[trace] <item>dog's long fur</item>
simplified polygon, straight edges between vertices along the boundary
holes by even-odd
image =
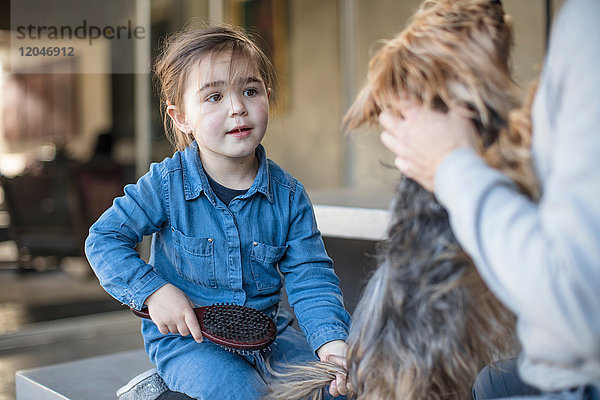
[[[392,219],[385,242],[378,250],[378,268],[370,279],[354,314],[348,342],[348,377],[353,390],[349,397],[363,400],[408,399],[468,399],[474,378],[480,369],[495,358],[514,350],[514,316],[501,305],[482,281],[471,260],[458,244],[451,230],[447,213],[431,194],[410,179],[402,178],[395,195]],[[466,110],[479,132],[478,151],[488,164],[506,173],[524,193],[535,199],[537,195],[537,185],[530,161],[530,98],[520,107],[510,72],[509,58],[512,35],[509,18],[505,15],[499,2],[487,0],[425,0],[407,28],[382,48],[371,60],[366,84],[345,118],[350,129],[374,121],[383,109],[401,113],[397,106],[403,98],[444,111],[450,108]],[[326,363],[316,363],[308,366],[294,367],[288,373],[280,374],[272,384],[269,399],[321,398],[321,390],[341,369]]]

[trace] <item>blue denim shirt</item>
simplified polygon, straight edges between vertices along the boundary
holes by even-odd
[[[159,163],[152,164],[149,171],[137,183],[125,186],[125,195],[118,198],[90,229],[86,244],[86,255],[102,286],[116,299],[136,309],[141,308],[146,298],[166,283],[170,283],[181,289],[197,306],[226,301],[267,311],[280,302],[283,276],[289,301],[294,310],[300,326],[314,350],[330,340],[346,339],[350,318],[344,307],[338,279],[334,272],[331,260],[326,253],[309,198],[301,183],[266,157],[264,149],[260,144],[256,151],[260,164],[258,174],[247,193],[234,198],[227,207],[214,193],[203,170],[196,142]],[[149,262],[145,263],[134,248],[147,235],[152,235],[152,246]]]

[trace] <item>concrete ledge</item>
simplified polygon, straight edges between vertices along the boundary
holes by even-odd
[[[384,238],[388,225],[390,217],[389,211],[380,209],[324,205],[314,205],[314,209],[318,227],[324,237],[329,237],[351,239],[372,240],[376,241]]]
[[[104,335],[114,335],[137,334],[140,330],[139,318],[135,317],[129,310],[124,308],[123,310],[70,318],[41,322],[30,324],[15,332],[0,335],[0,352],[14,351],[18,349],[42,345],[49,345],[53,343],[86,338],[94,338]]]
[[[116,391],[136,375],[153,367],[143,349],[117,353],[27,370],[17,371],[16,380],[16,400],[109,400],[114,400],[116,396]]]
[[[309,195],[312,200],[318,227],[324,237],[379,241],[384,238],[390,219],[389,205],[392,198],[392,193],[368,192],[348,189],[310,191]]]

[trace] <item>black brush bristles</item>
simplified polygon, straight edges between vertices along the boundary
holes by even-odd
[[[249,307],[233,304],[215,304],[210,306],[200,307],[195,309],[203,334],[207,339],[230,350],[243,354],[255,351],[265,350],[276,338],[276,326],[273,320],[261,311]]]
[[[270,327],[270,318],[260,311],[244,306],[229,304],[217,304],[207,308],[203,316],[204,327],[207,332],[227,340],[243,343],[254,343],[269,340],[272,334]]]

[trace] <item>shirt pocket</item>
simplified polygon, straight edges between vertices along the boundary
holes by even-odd
[[[257,242],[253,242],[251,251],[250,264],[252,274],[258,290],[260,291],[276,289],[280,289],[282,286],[281,277],[277,267],[279,261],[283,256],[288,246],[271,246]]]
[[[207,237],[190,237],[173,228],[172,228],[176,257],[175,269],[181,277],[191,282],[204,286],[214,288],[216,287],[214,249],[214,242],[213,238]]]

